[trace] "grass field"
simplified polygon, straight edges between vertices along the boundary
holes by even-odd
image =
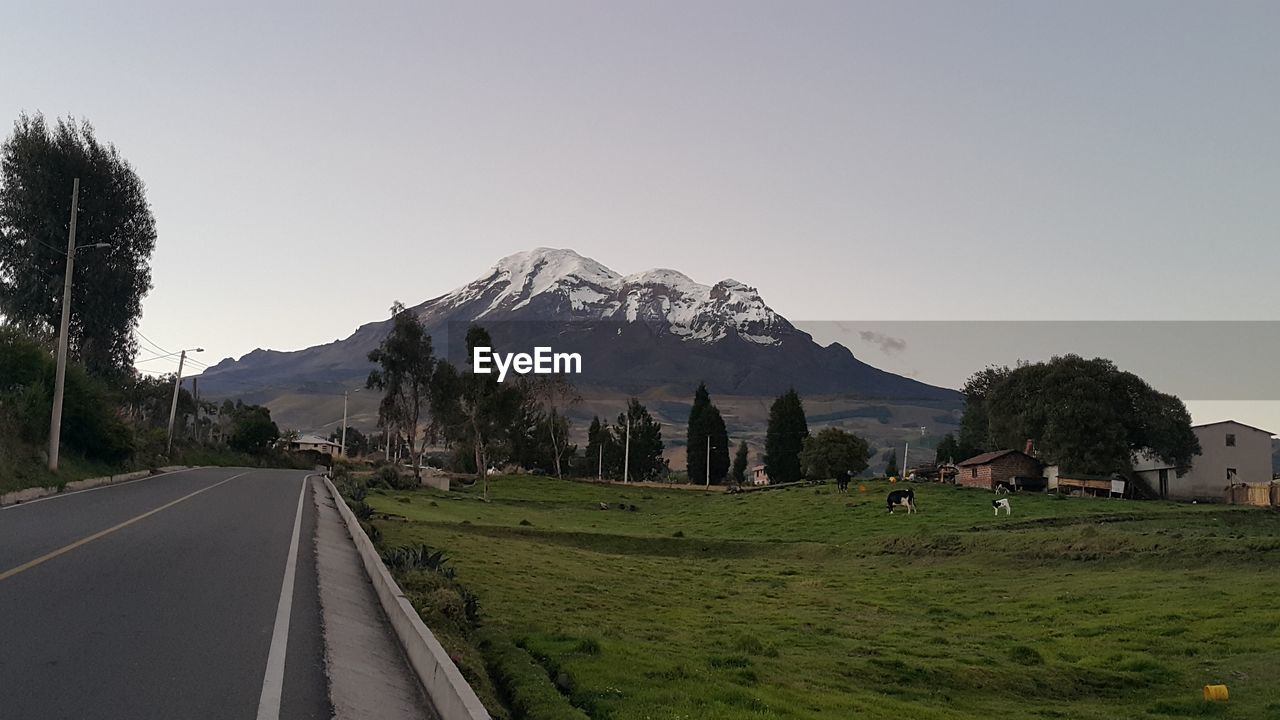
[[[448,551],[460,581],[479,597],[485,632],[508,638],[538,661],[569,702],[596,720],[784,718],[1166,718],[1173,717],[1280,718],[1280,516],[1264,510],[1022,495],[1013,498],[1014,517],[992,517],[989,492],[916,484],[919,514],[887,516],[883,507],[887,483],[870,482],[841,496],[829,485],[732,496],[512,477],[493,482],[493,502],[483,504],[473,492],[376,491],[368,497],[387,546],[423,543]],[[1206,683],[1227,683],[1231,702],[1211,705],[1199,699]],[[636,513],[612,509],[618,502],[639,506]]]

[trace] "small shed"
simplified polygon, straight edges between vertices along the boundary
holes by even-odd
[[[751,475],[747,482],[754,486],[761,486],[769,484],[769,479],[763,464],[751,467]]]
[[[1058,471],[1055,489],[1059,494],[1065,493],[1101,497],[1110,497],[1114,495],[1124,496],[1127,482],[1108,476]]]
[[[972,457],[957,464],[959,471],[955,483],[965,486],[993,490],[1001,484],[1017,488],[1043,487],[1042,462],[1026,453],[1016,450],[1003,450],[986,453]]]

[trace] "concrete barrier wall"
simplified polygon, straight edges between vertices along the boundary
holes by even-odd
[[[61,493],[75,492],[101,486],[130,481],[147,477],[153,474],[151,470],[143,470],[134,472],[68,482],[62,490],[55,488],[29,488],[0,495],[0,506],[9,505],[25,502]],[[168,466],[158,470],[157,474],[165,474],[181,470],[190,469],[186,466]]]
[[[385,613],[413,668],[442,720],[492,720],[489,714],[446,651],[423,622],[383,563],[377,550],[327,475],[324,481],[348,529]]]

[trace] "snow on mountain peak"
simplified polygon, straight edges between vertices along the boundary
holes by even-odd
[[[623,276],[605,266],[570,249],[538,248],[503,257],[486,275],[440,299],[453,306],[485,297],[488,305],[476,315],[476,319],[498,311],[514,311],[529,305],[536,298],[548,296],[556,306],[568,309],[573,316],[585,320],[624,320],[628,322],[664,323],[672,333],[691,341],[716,342],[733,330],[742,338],[758,344],[778,344],[778,332],[790,329],[790,324],[766,305],[753,287],[734,280],[724,280],[713,286],[702,285],[676,270],[660,268]]]

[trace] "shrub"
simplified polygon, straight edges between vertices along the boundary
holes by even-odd
[[[391,490],[407,490],[417,487],[417,483],[414,477],[410,474],[403,473],[399,468],[389,465],[382,465],[374,474],[372,482],[376,486]]]
[[[585,655],[598,656],[601,652],[601,647],[599,641],[594,638],[582,638],[575,646],[573,651]]]

